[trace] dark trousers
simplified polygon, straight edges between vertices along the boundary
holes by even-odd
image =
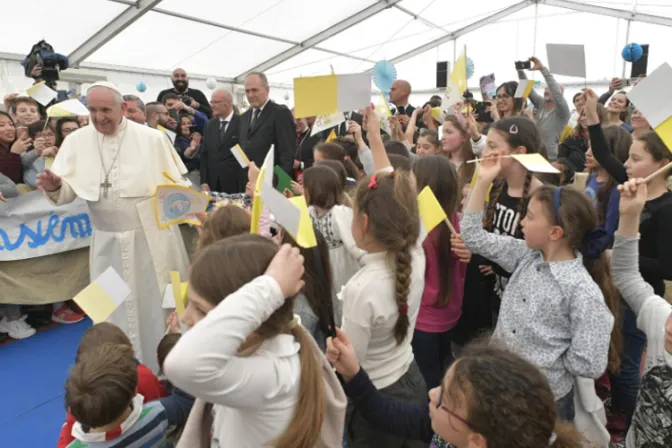
[[[629,422],[634,412],[641,380],[640,373],[640,364],[646,344],[646,335],[637,328],[637,319],[635,313],[622,301],[622,325],[623,349],[619,375],[610,375],[611,391],[612,395],[611,410],[613,414],[624,414]]]
[[[425,380],[428,390],[440,386],[443,376],[448,368],[454,360],[451,345],[451,331],[440,333],[433,333],[425,332],[415,329],[412,344],[414,356],[420,370]]]
[[[555,401],[557,414],[557,418],[563,421],[568,422],[573,422],[575,415],[574,392],[573,387],[568,394],[561,398]]]
[[[427,448],[427,443],[415,440],[409,440],[380,431],[370,425],[350,402],[347,409],[346,418],[346,435],[349,448],[368,448],[373,447],[396,448]],[[415,361],[409,367],[408,371],[396,382],[391,385],[380,390],[381,394],[390,399],[418,404],[426,404],[428,400],[426,387],[421,373]]]

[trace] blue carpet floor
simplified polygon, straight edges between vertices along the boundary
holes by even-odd
[[[32,337],[0,346],[0,384],[2,388],[0,395],[0,432],[2,436],[0,445],[10,447],[51,448],[56,446],[60,429],[65,419],[64,402],[64,385],[70,367],[73,363],[79,342],[85,330],[91,326],[91,321],[87,319],[77,324],[57,326],[38,333]]]

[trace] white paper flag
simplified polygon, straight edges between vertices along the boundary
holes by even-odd
[[[315,121],[315,122],[311,131],[311,136],[312,136],[325,130],[338,126],[345,121],[344,113],[340,112],[331,115],[325,116],[318,116]]]
[[[555,44],[546,44],[547,52],[549,71],[554,74],[577,77],[586,78],[586,71],[585,50],[583,45]]]

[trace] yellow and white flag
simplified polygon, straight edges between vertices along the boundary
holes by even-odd
[[[422,224],[427,234],[443,221],[447,219],[447,216],[443,208],[429,186],[426,186],[417,197],[418,201],[419,212]]]
[[[455,62],[455,64],[449,78],[442,103],[442,109],[445,110],[453,106],[459,102],[463,101],[462,95],[467,89],[467,73],[466,52],[466,48],[465,48],[459,58]]]
[[[104,322],[128,297],[131,293],[130,287],[111,266],[105,272],[96,279],[73,299],[92,320],[95,323]]]
[[[80,100],[76,99],[71,99],[55,104],[47,109],[47,115],[50,117],[58,117],[81,116],[89,116],[90,114],[88,110]]]
[[[45,107],[47,105],[57,97],[57,92],[46,85],[47,84],[43,81],[36,84],[27,89],[26,91],[29,97],[30,97]]]
[[[249,166],[250,162],[243,149],[238,144],[231,148],[231,151],[234,156],[242,168],[246,168]]]
[[[534,80],[519,79],[518,82],[518,86],[514,96],[516,98],[528,98],[532,91],[534,86],[535,82]]]
[[[338,112],[330,115],[318,116],[311,130],[311,136],[312,136],[325,130],[338,126],[345,121],[345,117],[343,112]]]

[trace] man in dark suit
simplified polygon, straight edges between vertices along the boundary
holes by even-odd
[[[200,158],[201,189],[205,191],[213,191],[229,193],[239,193],[244,191],[245,184],[240,182],[243,176],[243,170],[231,151],[232,147],[239,143],[240,119],[233,111],[233,99],[230,91],[219,89],[213,92],[210,103],[213,113],[213,117],[207,124],[204,131],[203,139],[199,148]]]
[[[411,92],[411,86],[409,82],[402,80],[396,80],[393,84],[389,92],[390,102],[396,107],[392,109],[392,115],[399,116],[399,121],[402,125],[402,128],[405,130],[415,108],[409,104],[409,99]]]
[[[269,99],[269,87],[267,77],[262,73],[250,73],[245,80],[245,92],[250,107],[240,118],[240,144],[250,161],[254,162],[257,166],[261,166],[272,144],[274,146],[274,157],[275,165],[279,166],[291,176],[294,158],[297,149],[296,130],[292,114],[286,106],[277,104]],[[247,182],[246,173],[241,182]]]

